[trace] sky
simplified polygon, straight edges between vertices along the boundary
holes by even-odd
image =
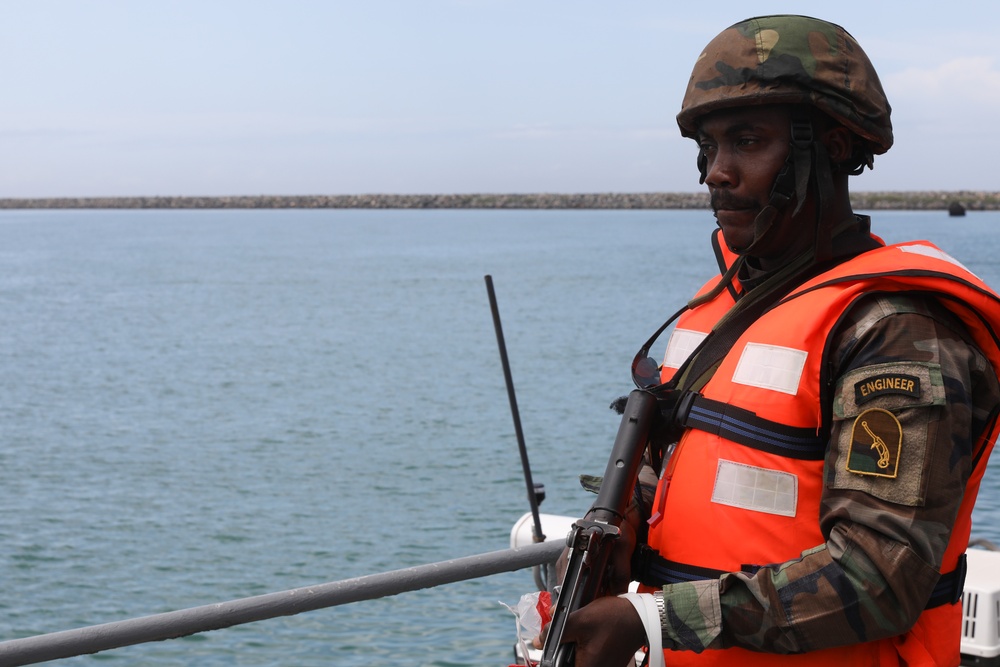
[[[0,0],[0,197],[43,197],[497,193],[699,192],[694,143],[679,136],[675,119],[694,60],[708,41],[727,26],[752,15],[803,13],[839,23],[854,35],[875,64],[892,106],[896,145],[876,161],[875,170],[852,180],[853,190],[1000,190],[1000,3],[972,0],[890,2],[883,0],[716,2],[551,0]]]

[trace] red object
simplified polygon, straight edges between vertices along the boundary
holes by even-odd
[[[536,610],[540,616],[543,628],[548,625],[552,618],[552,603],[551,594],[547,591],[541,591],[536,604]]]

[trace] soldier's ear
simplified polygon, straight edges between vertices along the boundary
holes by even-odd
[[[854,136],[852,132],[843,126],[836,125],[824,131],[821,139],[826,147],[832,163],[839,164],[848,160],[853,155],[854,147]]]

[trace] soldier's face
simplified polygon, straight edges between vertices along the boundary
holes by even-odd
[[[709,189],[713,210],[728,247],[740,253],[751,245],[754,237],[754,220],[768,202],[773,184],[788,155],[790,142],[790,110],[784,106],[761,106],[720,110],[706,115],[701,121],[698,136],[699,146],[707,165],[705,181]],[[800,238],[793,234],[790,212],[786,210],[774,223],[772,228],[753,251],[754,256],[764,259],[787,255],[792,243],[799,246]]]

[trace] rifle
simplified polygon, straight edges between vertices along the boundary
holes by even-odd
[[[540,667],[569,667],[574,664],[575,645],[561,643],[568,615],[587,604],[604,592],[604,583],[610,563],[610,556],[625,521],[625,513],[632,496],[653,420],[657,413],[657,399],[651,392],[636,389],[630,393],[596,501],[585,517],[575,523],[567,538],[568,561],[545,641]]]

